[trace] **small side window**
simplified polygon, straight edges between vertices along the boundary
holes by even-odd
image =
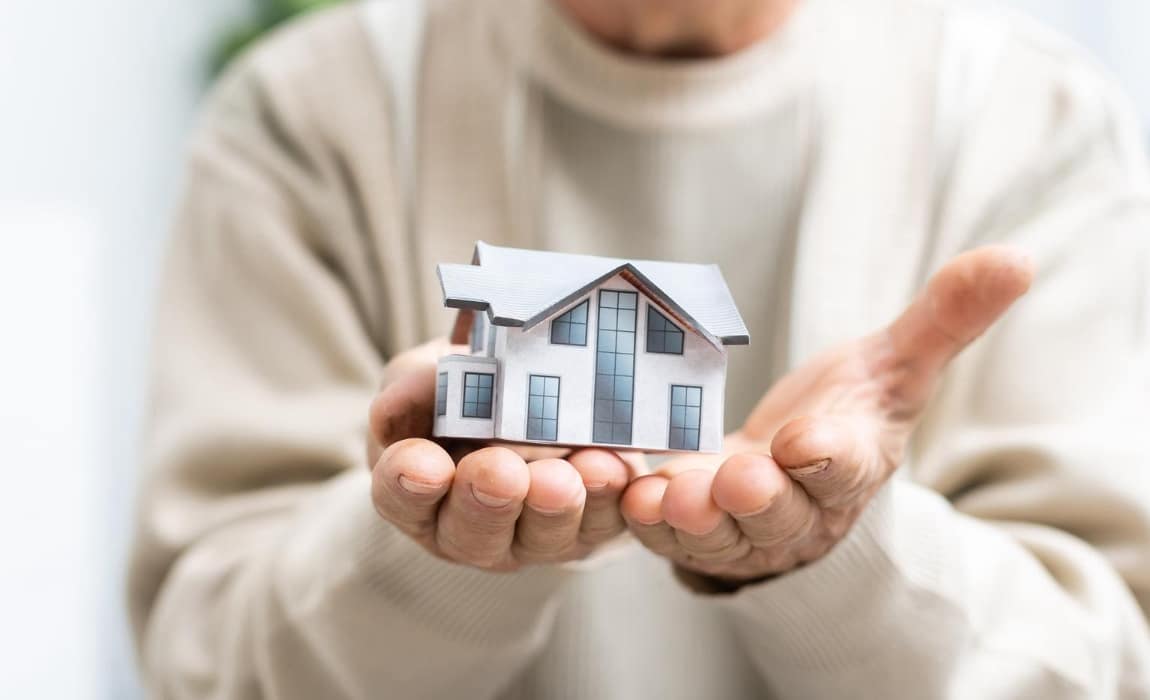
[[[436,399],[436,415],[441,416],[446,415],[447,402],[448,374],[445,372],[438,374],[437,380]]]
[[[702,388],[695,386],[672,385],[671,393],[669,429],[669,448],[677,450],[699,450],[699,445],[701,418]]]
[[[551,343],[556,344],[585,346],[587,342],[588,301],[585,300],[580,304],[553,320],[551,327]]]
[[[491,419],[492,415],[493,391],[494,374],[466,372],[464,379],[465,384],[463,396],[462,417]]]
[[[683,354],[684,333],[669,319],[649,304],[647,317],[646,350],[650,353],[675,354]]]

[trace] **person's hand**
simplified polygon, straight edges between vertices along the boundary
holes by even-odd
[[[846,533],[874,495],[901,462],[911,433],[940,375],[952,358],[983,332],[1027,290],[1033,275],[1029,262],[1014,249],[989,246],[960,255],[938,272],[920,295],[890,327],[822,354],[782,379],[761,400],[740,430],[726,438],[723,457],[690,456],[669,460],[654,474],[639,478],[628,487],[622,502],[623,515],[640,542],[684,569],[735,584],[779,574],[822,557]]]
[[[574,451],[525,447],[514,449],[462,441],[442,443],[431,440],[436,382],[436,359],[453,348],[441,340],[397,356],[386,368],[382,388],[371,404],[368,456],[372,471],[372,500],[379,515],[432,553],[452,561],[494,571],[511,571],[524,564],[558,562],[579,559],[625,530],[618,503],[631,474],[628,465],[613,451],[592,449]]]

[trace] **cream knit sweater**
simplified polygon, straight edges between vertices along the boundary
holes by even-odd
[[[305,20],[254,51],[218,86],[192,144],[190,173],[165,279],[155,352],[153,407],[131,584],[131,605],[143,671],[155,697],[302,698],[1104,698],[1150,696],[1150,448],[1145,371],[1150,364],[1150,177],[1127,111],[1111,86],[1071,46],[1018,18],[984,16],[923,0],[807,0],[779,35],[728,59],[675,65],[626,59],[601,48],[541,0],[431,0],[412,104],[382,61],[396,33],[359,5]],[[774,379],[824,346],[870,331],[896,314],[928,272],[957,251],[993,239],[1029,248],[1040,273],[1029,297],[954,364],[917,435],[907,463],[843,542],[816,564],[724,597],[692,593],[675,580],[666,564],[631,543],[577,565],[494,575],[433,559],[373,514],[363,456],[367,406],[387,358],[448,328],[434,273],[436,261],[466,261],[475,240],[578,251],[718,261],[753,331],[751,349],[733,352],[728,415],[736,422]]]

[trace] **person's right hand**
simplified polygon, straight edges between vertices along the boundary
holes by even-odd
[[[454,350],[444,341],[437,341],[398,355],[385,369],[383,385],[371,404],[368,454],[372,472],[372,500],[379,515],[438,557],[488,570],[509,572],[525,564],[562,562],[581,558],[626,529],[618,504],[630,477],[630,467],[614,452],[599,449],[561,450],[499,447],[459,441],[444,443],[432,441],[437,358]]]

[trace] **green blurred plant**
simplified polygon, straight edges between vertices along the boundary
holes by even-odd
[[[213,76],[218,74],[237,56],[253,43],[281,24],[297,15],[335,4],[344,0],[251,0],[253,7],[250,20],[229,30],[217,45],[212,57],[211,68]]]

